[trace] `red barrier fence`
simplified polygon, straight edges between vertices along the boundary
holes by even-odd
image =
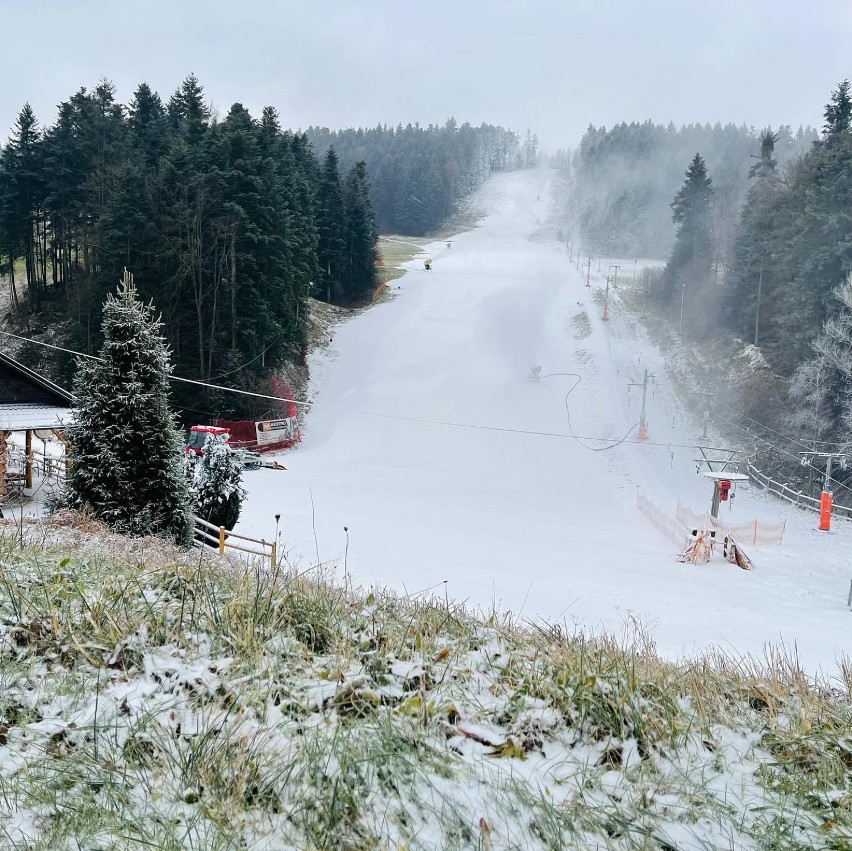
[[[284,399],[285,416],[275,416],[263,421],[248,420],[236,421],[218,419],[213,422],[215,426],[227,429],[230,435],[229,444],[235,447],[261,452],[277,451],[290,448],[300,441],[301,436],[296,417],[297,410],[290,387],[279,379],[273,377],[270,381],[272,394]]]

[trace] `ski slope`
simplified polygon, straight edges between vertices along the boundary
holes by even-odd
[[[597,274],[589,289],[546,223],[552,173],[537,171],[497,175],[479,192],[475,205],[486,213],[479,228],[428,247],[434,270],[425,273],[420,256],[393,288],[393,298],[358,315],[337,330],[331,347],[312,354],[312,400],[301,447],[282,456],[288,470],[247,472],[248,496],[237,531],[270,538],[278,512],[288,559],[306,568],[317,562],[337,564],[358,585],[385,585],[404,592],[446,594],[476,609],[510,611],[521,618],[620,634],[637,619],[669,657],[688,655],[716,646],[729,653],[761,655],[768,643],[796,650],[803,665],[833,673],[837,658],[849,649],[846,599],[852,568],[846,555],[852,542],[852,523],[837,520],[831,533],[817,533],[815,515],[742,488],[722,518],[732,522],[788,520],[783,545],[748,550],[759,569],[747,573],[717,558],[702,567],[677,563],[677,549],[635,506],[639,490],[673,513],[678,499],[698,511],[709,509],[711,485],[696,474],[694,445],[702,427],[688,416],[667,381],[663,358],[617,301],[606,324],[601,320]],[[609,444],[570,436],[622,438],[638,421],[641,392],[627,387],[648,367],[658,378],[648,402],[649,443],[630,439],[608,451],[591,451]],[[538,383],[525,380],[533,365],[546,377]]]

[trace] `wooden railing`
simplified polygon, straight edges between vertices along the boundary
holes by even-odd
[[[224,555],[227,548],[270,560],[270,566],[274,567],[277,560],[277,543],[254,538],[237,534],[222,527],[214,525],[198,517],[194,517],[196,540],[215,547],[220,555]],[[259,549],[234,543],[231,539],[252,544],[259,545]]]
[[[25,474],[29,462],[31,473],[28,479],[33,475],[45,479],[54,479],[58,481],[64,479],[68,465],[67,457],[63,454],[58,457],[48,454],[34,447],[28,451],[18,445],[10,445],[7,451],[8,460],[7,464],[8,468],[16,473]],[[27,487],[33,486],[28,482]]]
[[[750,460],[746,459],[746,472],[752,481],[764,488],[764,490],[772,492],[791,503],[806,508],[819,511],[820,505],[820,499],[808,495],[801,491],[797,491],[785,484],[775,480],[763,473],[751,464]],[[852,519],[852,507],[844,506],[835,502],[832,507],[832,512],[834,516]]]

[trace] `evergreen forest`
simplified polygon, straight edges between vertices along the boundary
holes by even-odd
[[[729,382],[724,395],[737,397],[738,410],[727,409],[738,420],[745,438],[771,450],[765,463],[788,468],[784,477],[797,482],[800,451],[847,447],[852,426],[852,86],[845,80],[836,87],[824,109],[824,124],[815,139],[807,129],[793,135],[787,127],[756,132],[734,127],[666,129],[650,125],[622,125],[609,132],[590,129],[574,161],[573,198],[579,198],[580,222],[576,222],[585,246],[604,245],[616,256],[667,255],[665,268],[643,272],[642,285],[657,315],[666,316],[685,342],[712,345],[722,342],[732,350],[744,352],[755,371],[755,378],[738,392]],[[651,191],[645,170],[671,156],[675,139],[680,153],[678,184],[664,202],[658,197],[663,188]],[[614,168],[596,195],[589,189],[591,180],[607,163]],[[604,241],[596,216],[612,225],[610,242]],[[666,240],[659,224],[665,211],[672,236]]]
[[[675,231],[669,204],[680,186],[684,170],[696,152],[700,152],[713,179],[714,189],[713,219],[714,247],[721,261],[730,249],[737,221],[748,187],[748,175],[758,147],[758,131],[744,125],[724,124],[695,124],[678,127],[645,121],[618,124],[611,128],[589,126],[573,158],[575,181],[575,211],[571,230],[582,235],[583,245],[597,253],[622,257],[665,258],[672,243]],[[787,125],[777,129],[775,155],[781,168],[807,150],[817,134],[810,128],[800,128],[795,132]]]
[[[492,172],[520,167],[527,168],[536,165],[538,144],[535,136],[528,131],[521,145],[515,133],[503,128],[485,124],[476,127],[450,119],[443,125],[414,125],[333,131],[326,128],[309,127],[305,134],[320,156],[333,147],[345,169],[362,160],[369,171],[372,188],[370,196],[380,232],[410,235],[423,235],[437,228],[454,210],[457,203],[479,187]]]
[[[516,164],[516,136],[498,128],[457,126],[327,134],[293,132],[283,129],[276,109],[267,106],[258,117],[236,102],[223,117],[210,108],[199,79],[190,74],[166,101],[142,82],[127,105],[117,102],[114,84],[102,79],[91,91],[83,87],[59,105],[55,123],[44,127],[26,103],[0,152],[0,270],[18,326],[28,336],[44,333],[61,346],[91,354],[99,349],[102,305],[127,268],[132,272],[139,296],[160,314],[177,376],[264,392],[271,372],[282,362],[305,357],[309,296],[339,305],[357,305],[376,288],[378,227],[371,199],[389,197],[397,180],[405,199],[416,189],[421,214],[413,215],[409,229],[420,231],[436,225],[493,170]],[[188,415],[259,416],[267,405],[185,384],[174,387],[176,405]],[[26,345],[18,356],[70,386],[75,366],[72,356]],[[389,214],[383,205],[384,227],[402,212]],[[376,188],[369,160],[380,164]]]

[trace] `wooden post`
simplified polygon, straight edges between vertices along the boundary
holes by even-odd
[[[27,429],[25,433],[25,487],[28,489],[32,489],[33,485],[32,464],[32,429]]]
[[[225,550],[225,528],[220,525],[219,532],[219,544],[218,551],[219,555],[223,555]]]
[[[271,562],[271,567],[274,568],[277,562],[277,543],[273,542],[271,545],[271,552],[270,556]]]

